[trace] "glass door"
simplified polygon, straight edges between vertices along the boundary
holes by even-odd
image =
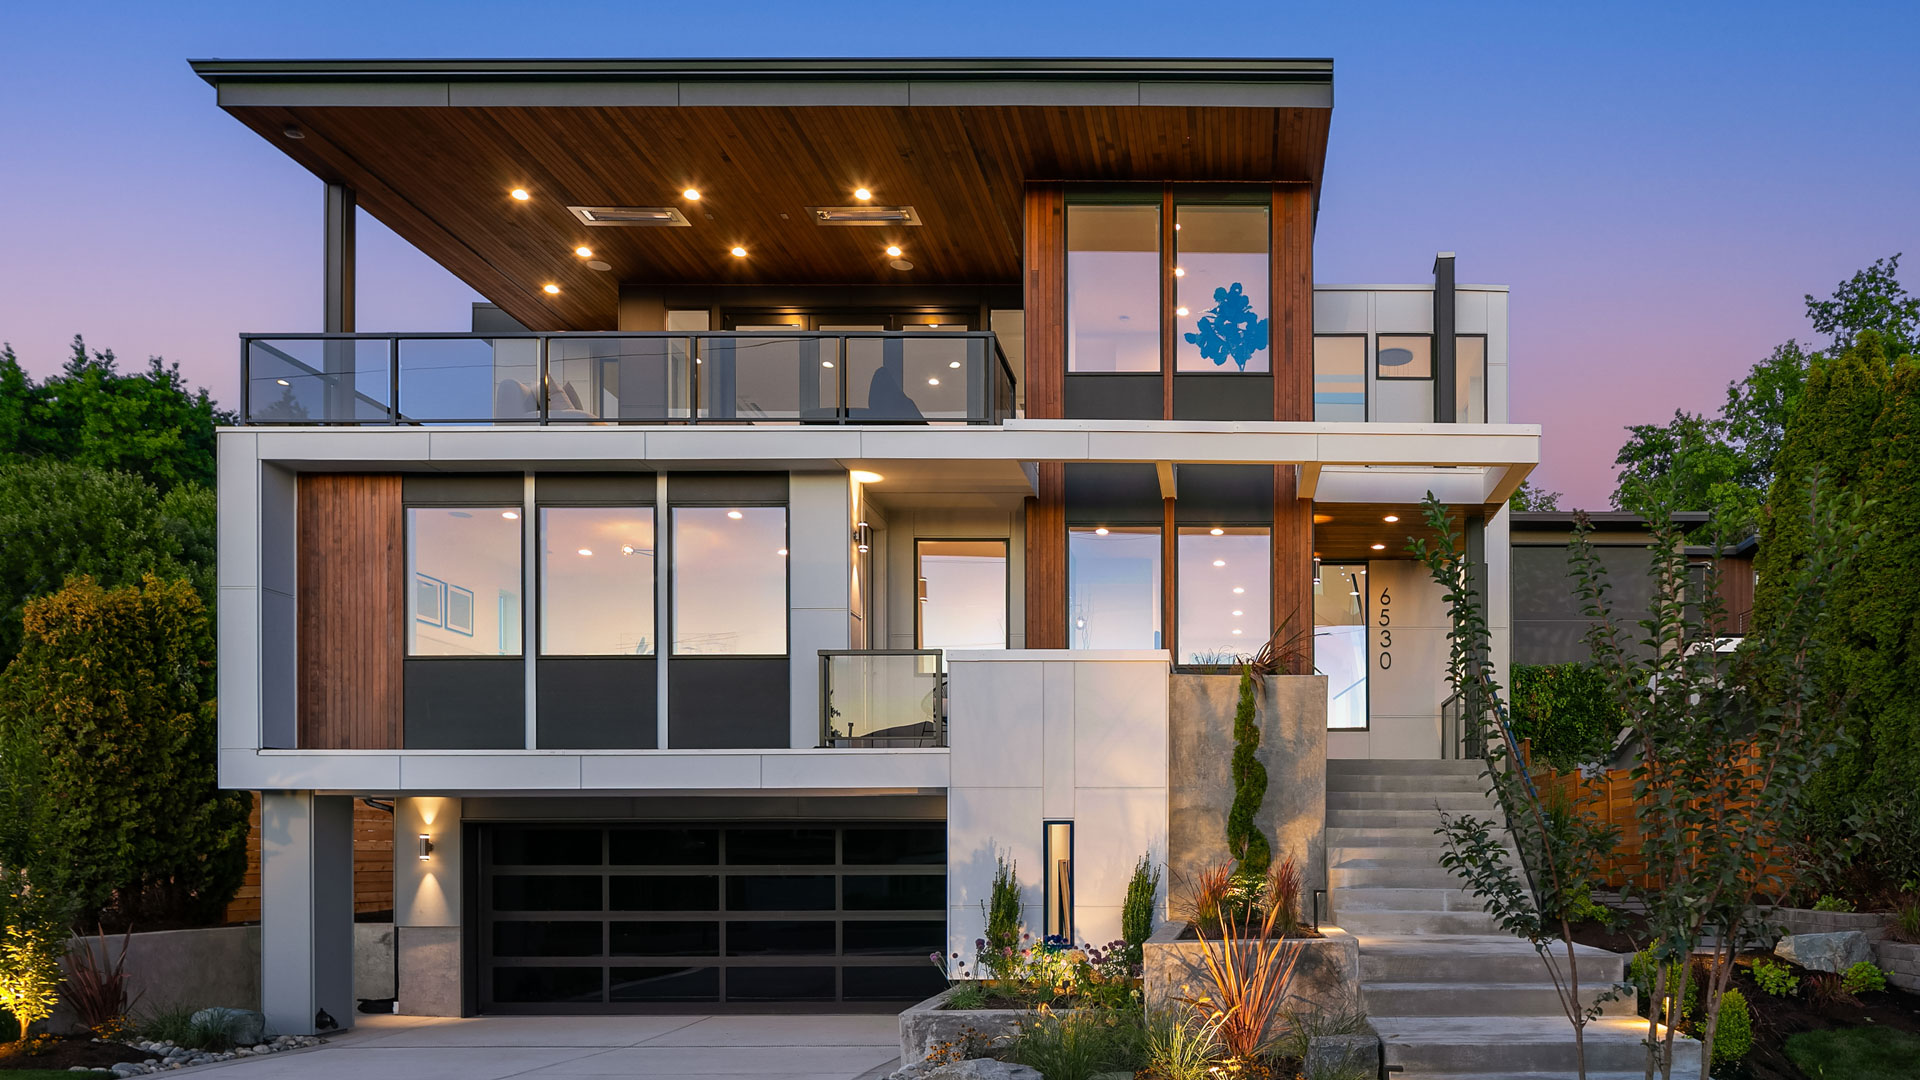
[[[1004,650],[1007,646],[1007,542],[996,540],[916,540],[916,646],[925,649]]]

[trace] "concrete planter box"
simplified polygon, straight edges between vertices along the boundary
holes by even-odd
[[[1910,944],[1881,940],[1873,944],[1877,965],[1885,971],[1890,984],[1912,992],[1920,993],[1920,944]]]
[[[902,1067],[924,1061],[935,1044],[958,1042],[970,1036],[989,1042],[1011,1036],[1017,1032],[1022,1021],[1033,1018],[1036,1009],[997,1009],[951,1010],[944,1007],[952,992],[949,988],[899,1013],[900,1063]],[[1069,1015],[1075,1010],[1055,1010],[1056,1015]]]
[[[1327,1011],[1357,1007],[1361,999],[1358,942],[1350,933],[1331,927],[1323,929],[1324,938],[1295,940],[1302,950],[1282,1009]],[[1207,946],[1195,939],[1181,940],[1186,925],[1175,922],[1163,926],[1144,946],[1144,1001],[1149,1011],[1167,1008],[1202,993],[1209,980],[1202,957]]]

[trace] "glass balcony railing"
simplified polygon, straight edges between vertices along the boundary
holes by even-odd
[[[821,746],[834,748],[931,747],[945,746],[945,683],[941,652],[934,650],[822,651],[821,656]]]
[[[1014,377],[994,334],[990,332],[794,332],[242,335],[242,424],[414,425],[421,424],[808,423],[843,424],[997,424],[1013,414]]]

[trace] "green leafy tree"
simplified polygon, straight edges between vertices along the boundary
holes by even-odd
[[[1226,825],[1227,850],[1237,863],[1235,875],[1249,881],[1263,881],[1271,860],[1271,844],[1256,821],[1268,784],[1268,772],[1257,756],[1260,739],[1256,713],[1258,687],[1251,670],[1241,673],[1234,723],[1235,748],[1231,760],[1231,773],[1234,783],[1234,793]]]
[[[1603,760],[1612,749],[1624,719],[1601,673],[1590,664],[1571,663],[1547,665],[1514,665],[1513,671],[1512,710],[1515,737],[1529,740],[1533,760],[1546,763],[1558,771],[1569,772],[1584,764]]]
[[[0,1007],[12,1016],[20,1040],[28,1038],[31,1026],[52,1016],[63,971],[60,965],[68,940],[65,905],[56,894],[31,882],[23,868],[0,866]]]
[[[1612,501],[1617,508],[1647,515],[1657,506],[1713,511],[1714,525],[1727,533],[1750,531],[1756,519],[1761,493],[1746,483],[1748,465],[1739,447],[1727,438],[1724,424],[1713,418],[1678,410],[1666,425],[1630,425],[1628,439],[1616,456],[1616,489]]]
[[[70,575],[86,574],[107,587],[137,581],[146,573],[191,580],[210,609],[214,592],[214,495],[199,485],[181,485],[162,498],[137,476],[57,460],[0,466],[0,586],[0,665],[19,649],[24,604],[58,590]]]
[[[32,759],[30,772],[7,781],[5,810],[18,824],[2,833],[12,850],[0,851],[0,865],[29,868],[37,885],[73,900],[81,926],[110,915],[115,923],[211,919],[237,891],[244,868],[249,802],[244,793],[220,791],[216,784],[211,632],[203,603],[189,583],[147,576],[135,584],[109,589],[84,576],[26,606],[22,650],[0,677],[0,743],[10,764],[22,754]]]
[[[1817,301],[1811,294],[1805,297],[1808,316],[1816,331],[1831,336],[1831,352],[1839,352],[1853,345],[1861,333],[1871,331],[1880,335],[1894,356],[1920,351],[1920,298],[1909,294],[1898,278],[1899,252],[1888,258],[1880,259],[1838,285],[1830,299]]]
[[[145,371],[123,373],[112,350],[89,350],[78,334],[61,372],[37,384],[25,373],[10,345],[0,352],[0,460],[54,459],[132,473],[165,491],[185,482],[211,487],[215,479],[215,428],[233,418],[218,409],[205,389],[190,390],[176,365],[152,356]]]
[[[1540,511],[1558,511],[1562,493],[1533,486],[1532,480],[1523,480],[1508,501],[1509,508],[1517,512]]]
[[[1143,962],[1143,945],[1153,933],[1157,898],[1161,881],[1161,872],[1148,855],[1142,855],[1137,863],[1126,890],[1122,911],[1122,939],[1126,944],[1127,962],[1137,965]]]

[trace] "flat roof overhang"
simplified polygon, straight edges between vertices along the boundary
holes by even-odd
[[[622,284],[1013,284],[1019,281],[1024,185],[1031,181],[1300,183],[1319,191],[1332,105],[1331,59],[1032,59],[512,60],[199,60],[191,67],[216,90],[220,106],[319,178],[352,187],[368,212],[531,329],[614,330]],[[820,227],[806,208],[847,203],[857,185],[872,189],[875,204],[912,205],[923,223],[915,227]],[[567,206],[676,206],[691,227],[586,228]],[[880,250],[899,242],[915,268],[897,272]],[[595,273],[572,250],[582,244],[613,269]],[[533,194],[524,204],[507,197],[516,186]],[[696,204],[679,197],[688,186],[704,194]]]

